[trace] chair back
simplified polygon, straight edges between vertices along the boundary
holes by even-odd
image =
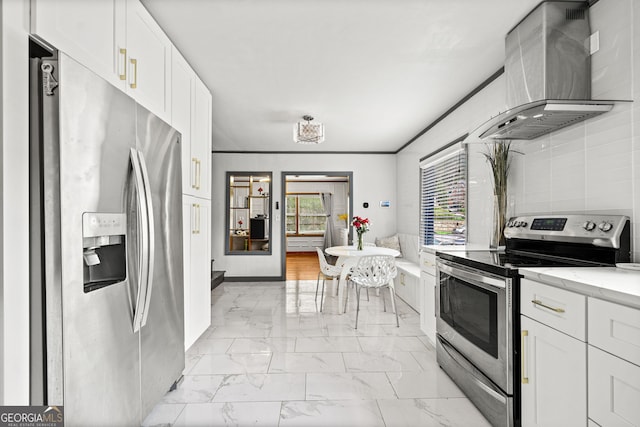
[[[372,287],[378,287],[388,285],[393,278],[397,276],[397,270],[394,257],[389,255],[371,255],[360,257],[356,266],[352,269],[351,280],[355,281],[361,285]]]
[[[322,273],[328,276],[332,276],[336,275],[336,267],[329,264],[326,259],[323,251],[320,249],[316,247],[317,252],[320,266],[320,269]],[[337,270],[338,275],[339,274],[339,270]]]

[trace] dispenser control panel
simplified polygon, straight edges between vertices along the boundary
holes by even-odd
[[[85,212],[83,215],[83,238],[118,235],[126,235],[126,214],[122,213],[97,213]]]

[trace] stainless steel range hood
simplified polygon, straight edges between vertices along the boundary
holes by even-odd
[[[508,110],[489,120],[466,137],[465,142],[480,142],[486,139],[530,140],[610,111],[617,101],[591,100],[591,71],[589,39],[591,34],[588,15],[589,10],[586,2],[574,1],[543,1],[506,35],[505,79],[507,84],[507,100]]]

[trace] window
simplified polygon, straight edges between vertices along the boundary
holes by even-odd
[[[420,238],[422,244],[429,245],[452,244],[466,244],[466,217],[467,159],[466,148],[460,145],[460,138],[447,146],[442,150],[424,158],[421,164]]]
[[[302,194],[288,193],[286,199],[286,232],[288,236],[297,235],[323,235],[325,230],[326,222],[326,216],[319,193],[309,194]]]

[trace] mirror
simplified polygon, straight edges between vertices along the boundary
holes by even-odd
[[[272,176],[271,172],[227,172],[226,178],[227,186],[226,208],[227,216],[227,237],[225,255],[271,255],[271,249],[270,233],[271,227],[271,188]]]

